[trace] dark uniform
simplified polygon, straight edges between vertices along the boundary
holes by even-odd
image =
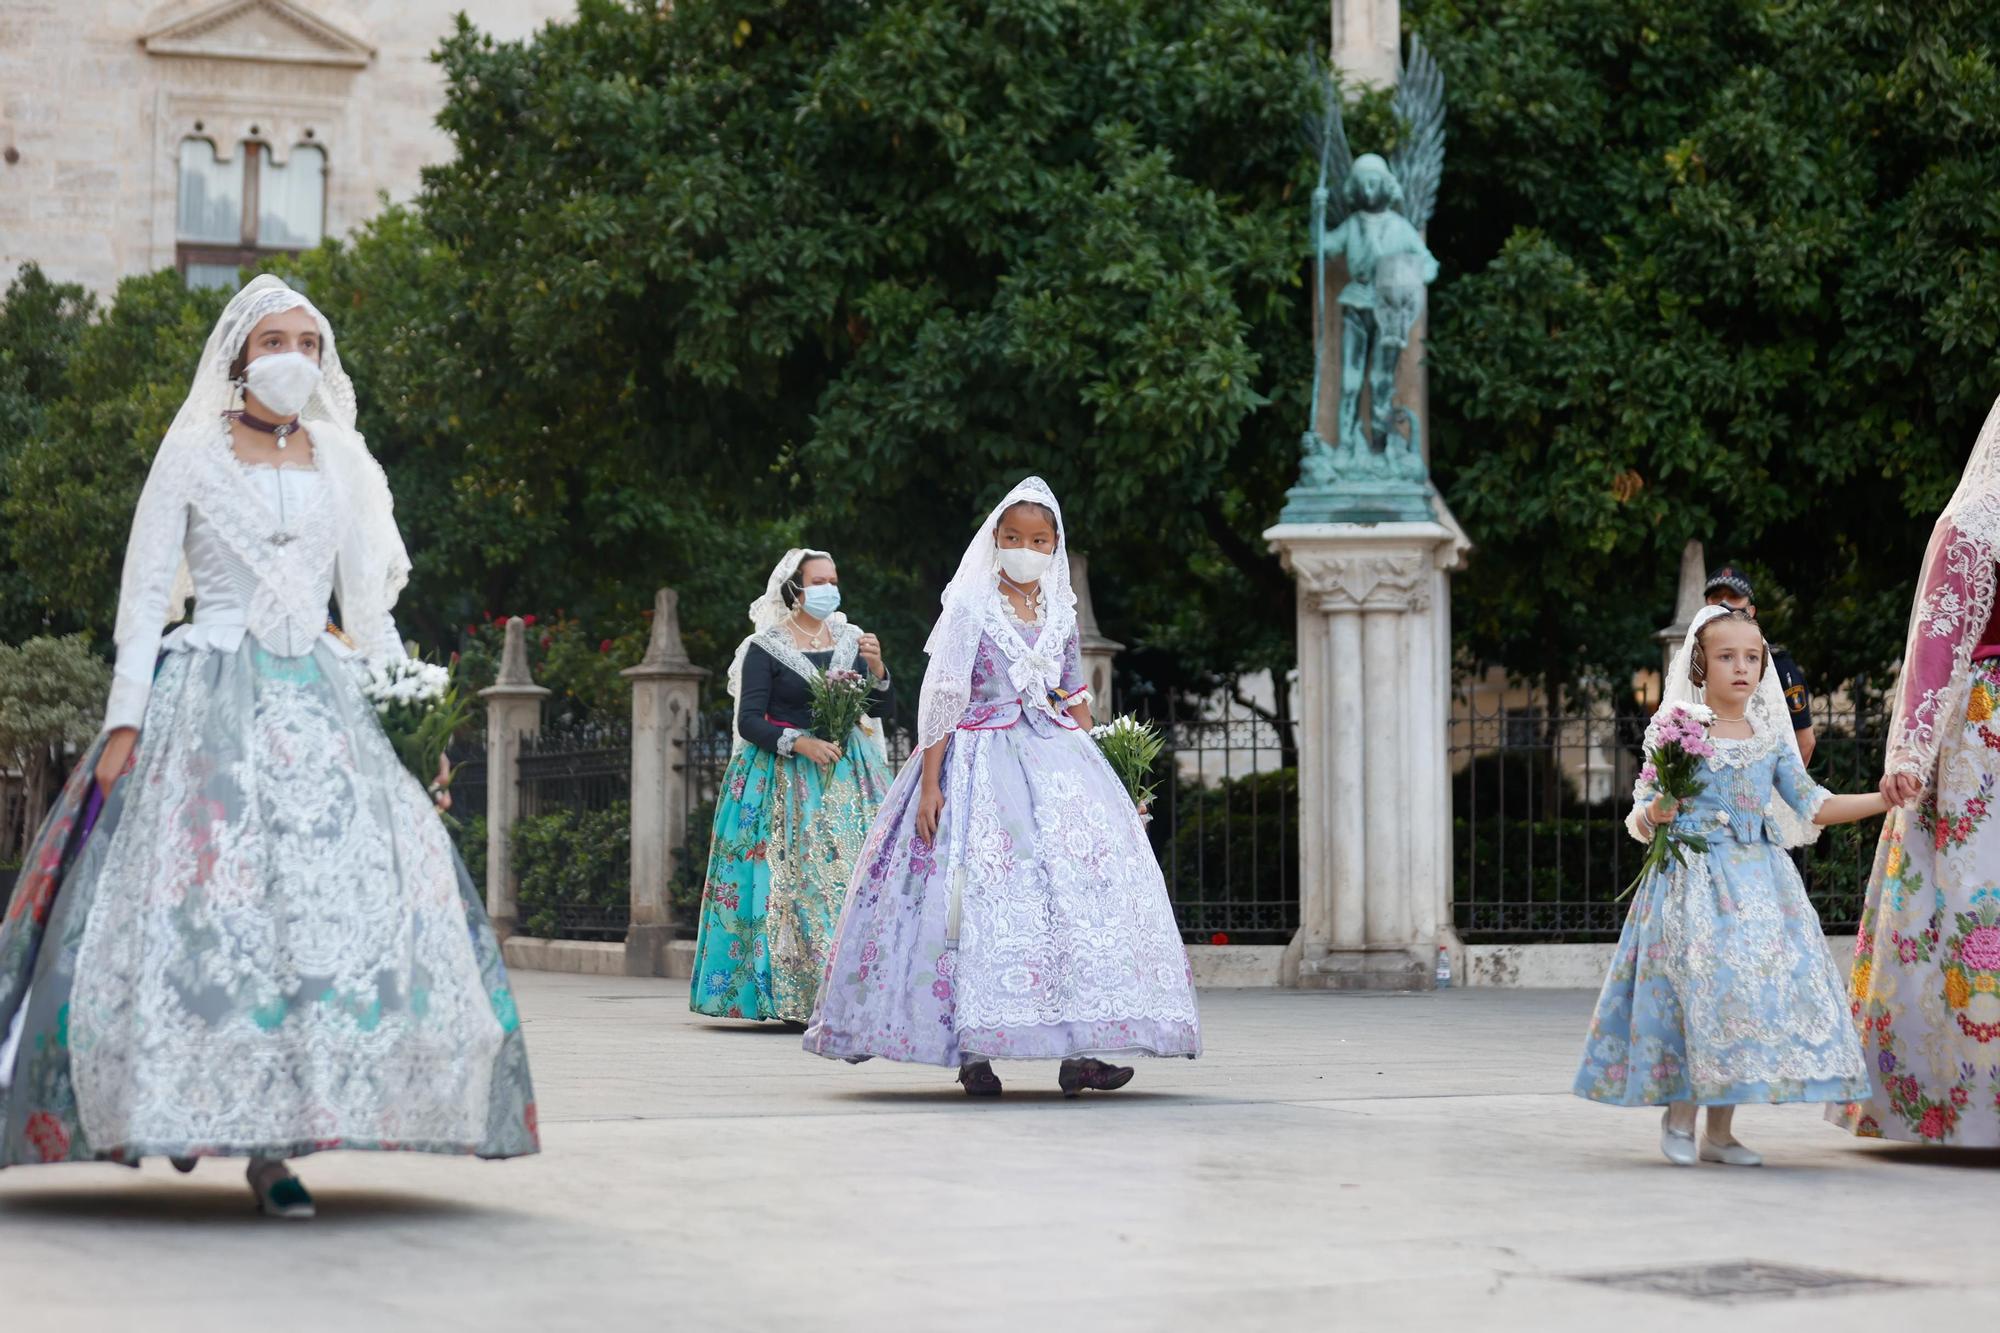
[[[1776,645],[1771,645],[1771,667],[1777,674],[1795,731],[1805,731],[1813,726],[1810,689],[1805,676],[1787,650]],[[1720,593],[1740,598],[1754,606],[1754,588],[1747,576],[1731,565],[1725,565],[1710,575],[1704,590],[1705,597]]]
[[[1771,651],[1771,664],[1778,677],[1791,718],[1794,731],[1803,731],[1814,725],[1811,709],[1811,696],[1807,679],[1788,651],[1773,644]]]

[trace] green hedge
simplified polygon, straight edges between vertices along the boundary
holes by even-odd
[[[1150,832],[1184,932],[1205,939],[1214,932],[1227,933],[1235,943],[1288,940],[1298,922],[1298,776],[1296,768],[1284,768],[1205,786],[1171,775],[1172,788],[1154,801]]]
[[[621,800],[600,811],[557,810],[520,820],[512,830],[511,853],[519,883],[518,908],[522,931],[545,939],[581,935],[600,939],[609,927],[600,923],[617,920],[628,910],[630,898],[630,806]]]

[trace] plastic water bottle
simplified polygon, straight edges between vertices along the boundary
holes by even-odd
[[[1435,988],[1441,990],[1450,988],[1452,981],[1452,973],[1450,956],[1447,947],[1439,945],[1434,976]]]

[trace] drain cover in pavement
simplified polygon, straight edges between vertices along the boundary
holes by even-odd
[[[1833,1296],[1902,1287],[1908,1284],[1861,1275],[1750,1261],[1705,1264],[1574,1275],[1574,1280],[1615,1288],[1714,1303],[1733,1304],[1811,1296]]]

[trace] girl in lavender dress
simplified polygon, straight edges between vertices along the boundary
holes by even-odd
[[[983,522],[942,599],[920,701],[919,748],[891,789],[858,864],[804,1046],[816,1054],[857,1062],[875,1056],[955,1067],[968,1095],[993,1097],[1002,1091],[991,1060],[1059,1059],[1063,1093],[1122,1088],[1134,1072],[1102,1058],[1138,1054],[1194,1058],[1201,1049],[1189,966],[1158,865],[1126,790],[1093,744],[1060,506],[1044,481],[1030,477],[1012,490]]]

